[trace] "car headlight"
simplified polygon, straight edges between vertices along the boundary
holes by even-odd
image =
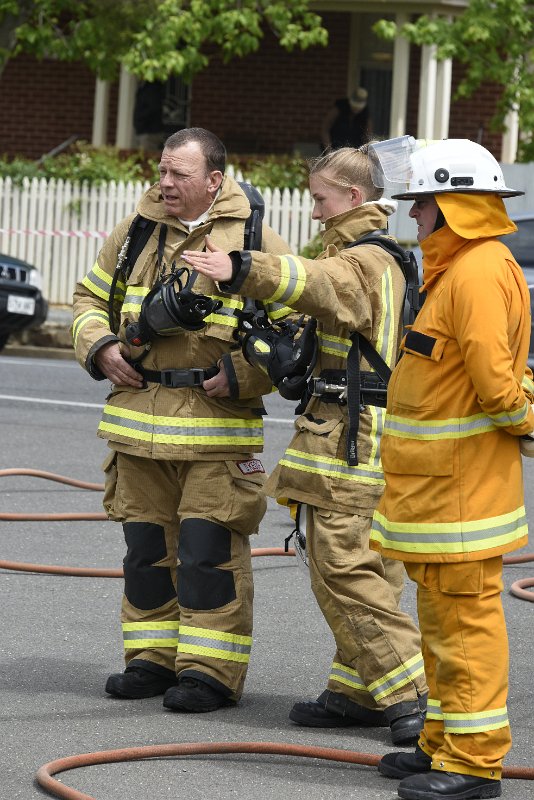
[[[28,280],[29,284],[41,290],[43,286],[43,281],[41,273],[37,269],[29,270]]]

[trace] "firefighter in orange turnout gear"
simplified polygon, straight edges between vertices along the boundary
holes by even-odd
[[[389,558],[404,560],[409,575],[417,584],[419,619],[429,694],[426,722],[415,753],[390,753],[382,758],[378,768],[384,776],[401,778],[397,794],[407,800],[462,800],[499,797],[503,758],[512,744],[507,713],[508,647],[502,600],[502,555],[526,544],[527,522],[524,506],[520,439],[534,429],[532,372],[526,367],[530,333],[530,297],[523,273],[504,243],[495,238],[517,229],[506,213],[502,198],[523,193],[507,188],[499,165],[486,149],[467,140],[447,140],[420,147],[412,139],[407,160],[411,175],[408,190],[393,197],[415,200],[409,215],[416,220],[424,259],[425,304],[403,342],[403,354],[390,380],[382,452],[386,488],[373,519],[370,545]],[[376,145],[377,156],[388,178],[388,147],[397,147],[394,140]],[[397,178],[403,172],[396,161]]]
[[[347,405],[339,396],[313,396],[295,422],[296,434],[269,480],[267,492],[278,499],[285,497],[306,505],[306,549],[313,592],[334,636],[337,647],[326,689],[316,700],[295,703],[289,717],[298,724],[312,727],[389,726],[393,744],[415,742],[422,726],[427,688],[422,663],[419,632],[410,617],[399,609],[398,600],[402,590],[404,569],[391,560],[387,565],[368,545],[371,516],[384,487],[379,446],[384,409],[370,405],[361,410],[357,440],[357,464],[348,463],[347,433],[350,423]],[[209,243],[207,252],[185,253],[184,257],[200,271],[219,282],[224,291],[240,291],[262,301],[277,299],[318,320],[318,357],[313,374],[319,379],[345,380],[352,333],[359,330],[390,365],[394,365],[398,351],[405,284],[402,272],[394,258],[374,243],[346,246],[387,225],[387,216],[396,206],[381,200],[382,191],[373,186],[367,152],[344,147],[317,160],[311,168],[310,187],[314,202],[313,217],[325,223],[323,254],[316,260],[248,252],[227,254]],[[362,358],[362,370],[371,370]]]
[[[225,148],[218,138],[204,129],[190,128],[168,137],[160,162],[160,181],[139,200],[138,213],[157,224],[126,280],[121,276],[113,293],[113,275],[134,215],[118,224],[105,243],[92,270],[77,286],[74,302],[74,335],[77,358],[95,379],[109,378],[113,384],[97,434],[108,441],[112,452],[106,464],[105,506],[111,519],[122,522],[128,551],[124,562],[125,584],[121,616],[127,670],[109,676],[105,691],[118,698],[141,698],[164,694],[164,706],[174,711],[206,712],[237,701],[241,696],[251,653],[253,589],[249,534],[255,533],[265,510],[263,465],[253,454],[263,449],[262,395],[272,390],[271,382],[245,361],[232,336],[245,298],[217,291],[213,283],[198,275],[191,292],[197,295],[192,305],[179,303],[174,283],[161,285],[162,274],[167,275],[172,266],[183,267],[180,256],[184,248],[202,247],[207,231],[222,246],[243,246],[245,227],[252,210],[242,188],[225,174]],[[265,224],[261,243],[268,249],[286,253],[287,244]],[[181,322],[152,335],[165,308],[185,314]],[[191,322],[186,309],[200,307],[199,296],[209,315]],[[112,317],[119,323],[117,335],[109,326],[110,295],[115,295]],[[137,337],[144,338],[148,325],[150,337],[146,345],[136,346]],[[271,314],[288,312],[274,303]],[[129,361],[136,359],[141,375]]]

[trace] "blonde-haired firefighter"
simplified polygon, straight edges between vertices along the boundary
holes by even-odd
[[[410,617],[398,607],[405,569],[391,561],[385,566],[381,558],[368,548],[371,516],[384,487],[380,456],[380,438],[384,409],[368,404],[361,410],[357,438],[357,459],[347,458],[351,443],[349,405],[337,394],[315,393],[295,423],[296,433],[266,486],[272,496],[300,502],[306,511],[306,549],[312,588],[322,612],[333,633],[337,647],[326,688],[316,700],[295,703],[290,713],[290,720],[309,727],[388,726],[394,745],[415,741],[422,727],[427,688],[422,663],[419,632]],[[198,270],[220,282],[222,287],[268,301],[277,299],[317,319],[318,357],[313,374],[320,383],[336,382],[347,378],[352,335],[359,331],[391,366],[395,363],[400,339],[405,283],[398,262],[375,243],[352,244],[387,225],[387,218],[395,207],[372,182],[368,152],[344,147],[317,159],[310,172],[310,188],[314,201],[313,217],[326,224],[323,236],[324,252],[315,260],[247,252],[227,254],[208,242],[208,251],[183,254]],[[350,411],[360,412],[360,397],[356,397]],[[369,367],[363,358],[361,368],[369,373]]]
[[[500,198],[522,193],[507,188],[499,165],[486,149],[467,140],[444,140],[413,151],[409,160],[412,177],[407,191],[394,197],[415,200],[409,215],[416,220],[424,259],[425,304],[402,344],[403,355],[391,378],[381,454],[387,484],[373,519],[371,546],[390,558],[404,560],[409,576],[417,583],[419,619],[429,694],[425,725],[415,753],[392,753],[383,757],[378,768],[385,776],[402,778],[398,792],[406,800],[498,797],[501,793],[502,761],[511,744],[507,712],[508,644],[501,599],[503,554],[526,544],[527,522],[524,506],[520,438],[534,429],[532,373],[526,367],[530,333],[530,296],[522,271],[506,246],[497,237],[516,230]],[[376,149],[387,175],[387,142]]]

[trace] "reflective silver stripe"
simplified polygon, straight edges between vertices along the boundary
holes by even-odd
[[[73,329],[73,334],[74,344],[76,345],[79,335],[85,326],[92,321],[95,321],[104,326],[109,330],[109,320],[108,315],[106,312],[96,309],[92,309],[82,314],[74,320]]]
[[[292,309],[282,303],[273,302],[269,303],[264,303],[265,309],[270,319],[277,320],[285,317],[292,313],[294,313]]]
[[[333,662],[330,673],[329,679],[333,680],[358,690],[367,692],[367,688],[362,679],[356,670],[345,666],[337,662]]]
[[[248,446],[252,444],[263,444],[263,421],[226,418],[213,419],[199,418],[194,419],[153,416],[146,414],[105,405],[99,427],[100,431],[120,434],[138,440],[175,444],[190,443],[193,439],[196,444],[212,444],[216,446],[222,444],[244,444]]]
[[[461,552],[463,548],[458,546],[470,543],[479,544],[477,548],[471,547],[467,550],[491,548],[499,545],[503,541],[512,540],[524,529],[527,533],[527,518],[524,506],[515,511],[504,515],[481,520],[444,523],[392,523],[375,510],[372,523],[372,530],[382,542],[399,545],[399,549],[413,548],[424,551],[427,545],[449,544],[447,551]],[[402,548],[401,544],[408,544],[409,548]]]
[[[441,709],[441,704],[439,700],[429,698],[427,701],[426,719],[443,720],[443,715]]]
[[[381,461],[380,448],[386,412],[384,408],[373,406],[368,406],[367,409],[371,417],[371,427],[370,434],[371,448],[369,460],[369,464],[381,468]]]
[[[213,649],[226,651],[230,653],[234,653],[249,654],[251,651],[251,645],[246,645],[235,643],[237,642],[224,641],[217,639],[213,639],[203,636],[184,635],[180,631],[179,638],[179,646],[180,648],[186,645],[192,645],[206,647]]]
[[[396,523],[390,522],[376,510],[374,514],[371,529],[371,540],[379,542],[384,547],[403,552],[432,553],[456,553],[475,552],[492,549],[514,541],[529,534],[524,506],[514,512],[485,520],[444,523]]]
[[[137,287],[127,286],[126,293],[121,310],[123,313],[130,312],[138,313],[144,299],[148,294],[150,290],[148,287]]]
[[[396,690],[409,683],[416,677],[424,674],[424,666],[422,654],[418,654],[403,664],[367,686],[373,697],[376,701],[396,691]]]
[[[496,426],[501,427],[505,427],[517,425],[521,425],[527,417],[530,404],[526,401],[522,408],[517,410],[514,412],[510,412],[504,411],[494,415],[488,415],[493,421]]]
[[[147,629],[127,631],[123,631],[123,637],[125,641],[129,640],[148,639],[176,639],[178,636],[178,628],[166,630],[158,629]]]
[[[111,276],[106,272],[96,263],[85,277],[81,281],[82,285],[94,294],[104,299],[109,299],[109,292],[112,280]],[[125,285],[122,281],[118,281],[116,285],[116,293],[118,299],[124,296]]]
[[[188,421],[188,426],[179,424],[171,425],[157,425],[127,418],[104,412],[102,418],[103,422],[110,422],[123,428],[151,433],[154,437],[172,435],[178,432],[182,436],[188,437],[201,436],[227,437],[230,433],[240,437],[253,437],[261,434],[262,427],[246,428],[242,428],[222,426],[218,427],[210,426],[211,427],[196,426],[193,421]]]
[[[411,419],[387,414],[383,433],[402,438],[410,438],[423,440],[442,439],[454,439],[467,437],[496,430],[495,426],[486,414],[479,414],[464,418],[453,418],[441,420],[418,422]]]
[[[317,334],[320,351],[327,354],[339,356],[342,358],[346,359],[352,344],[350,339],[344,339],[328,335],[321,331],[318,331]]]
[[[447,733],[460,734],[481,732],[495,730],[505,727],[509,725],[508,713],[506,707],[488,711],[471,713],[472,714],[460,713],[451,713],[443,712],[444,730]]]
[[[331,478],[337,478],[384,485],[383,473],[381,467],[370,464],[354,466],[349,466],[343,461],[336,459],[324,459],[296,450],[288,448],[280,462],[284,466],[306,472],[325,475]]]
[[[298,258],[290,255],[280,256],[281,269],[279,287],[271,297],[266,298],[267,302],[280,302],[291,306],[301,295],[306,283],[306,273],[302,264]]]

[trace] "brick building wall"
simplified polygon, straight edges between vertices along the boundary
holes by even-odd
[[[319,145],[321,121],[335,99],[346,95],[347,73],[347,55],[349,51],[349,14],[343,13],[323,14],[323,23],[329,32],[328,48],[319,47],[288,53],[280,47],[271,32],[266,32],[261,48],[258,52],[224,65],[218,57],[213,59],[208,70],[195,78],[192,88],[191,118],[192,124],[211,129],[223,139],[230,150],[257,152],[291,152],[296,142],[310,142]]]
[[[220,136],[232,152],[291,153],[297,143],[318,144],[321,120],[334,101],[346,93],[350,22],[349,13],[331,13],[323,14],[323,22],[329,33],[329,45],[290,53],[280,48],[273,34],[267,31],[259,51],[225,65],[217,55],[213,57],[208,69],[194,79],[191,90],[191,124],[211,129]],[[52,60],[37,61],[29,56],[20,56],[9,62],[0,78],[0,100],[2,112],[0,127],[0,154],[38,158],[74,134],[85,140],[91,140],[95,78],[82,64],[68,64]],[[450,136],[477,140],[482,132],[482,143],[499,158],[501,136],[490,131],[489,122],[495,110],[495,93],[490,86],[484,86],[472,98],[451,102]],[[407,133],[416,134],[420,54],[419,48],[412,46],[407,121]],[[111,88],[108,141],[113,144],[115,137],[118,84]],[[461,76],[461,66],[454,66],[453,92]]]
[[[29,158],[38,158],[75,134],[82,140],[91,142],[95,83],[95,77],[84,65],[77,63],[66,63],[50,59],[39,61],[29,56],[23,55],[10,60],[0,78],[0,107],[2,111],[2,120],[0,124],[0,153],[12,156],[19,154]],[[117,97],[117,84],[111,90],[109,130],[110,141],[114,141],[115,133]]]

